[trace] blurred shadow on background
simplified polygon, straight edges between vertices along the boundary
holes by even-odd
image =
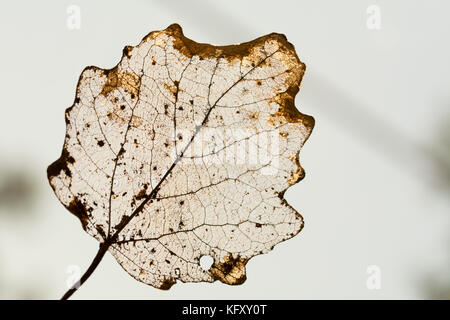
[[[443,269],[444,270],[438,270],[434,273],[425,275],[422,280],[421,287],[427,299],[435,299],[450,300],[450,278],[449,274],[450,266],[450,259],[447,257],[447,261]],[[447,249],[450,250],[450,245]]]
[[[21,165],[18,163],[0,163],[0,224],[9,225],[23,225],[25,221],[35,216],[35,209],[38,196],[39,186],[36,179],[35,172],[27,166]],[[9,280],[1,262],[8,260],[0,250],[0,298],[3,297],[25,299],[33,299],[39,297],[38,288],[31,285],[17,284],[9,284]],[[14,293],[11,292],[11,288],[14,288]]]
[[[450,157],[450,114],[445,116],[440,124],[438,124],[436,138],[436,143],[442,148],[436,148],[431,150],[432,158],[437,160],[434,163],[435,175],[440,175],[439,183],[438,187],[442,189],[447,192],[450,190],[450,173],[449,169]],[[447,110],[450,110],[450,100],[447,107]]]
[[[447,253],[445,262],[442,270],[435,270],[435,272],[426,274],[422,280],[421,287],[427,298],[434,299],[442,299],[449,300],[450,298],[450,238],[447,233],[447,238],[444,238],[446,242],[446,248],[445,252]],[[437,142],[443,146],[443,153],[446,157],[447,162],[450,157],[450,114],[442,122],[438,128],[436,139]],[[447,193],[450,188],[450,176],[448,174],[440,179],[438,187],[446,191]],[[435,169],[436,169],[435,174],[438,175],[444,172],[438,168],[443,164],[437,163]],[[447,220],[448,226],[447,230],[450,230],[450,222]]]
[[[375,151],[382,154],[398,167],[423,182],[427,183],[427,186],[448,195],[450,184],[450,115],[444,118],[442,124],[436,128],[428,128],[436,132],[435,144],[429,145],[424,145],[414,141],[399,130],[388,121],[372,111],[373,107],[366,105],[338,87],[333,83],[315,72],[309,65],[305,79],[308,89],[301,92],[301,101],[307,101],[317,109],[318,113],[325,114],[331,120],[367,145],[371,146]],[[253,35],[251,27],[229,15],[210,2],[204,1],[157,1],[170,12],[183,12],[184,17],[194,23],[198,21],[198,16],[202,15],[201,22],[214,28],[206,28],[202,25],[198,27],[217,36],[217,30],[226,30],[227,34],[237,33]],[[427,298],[450,299],[450,280],[448,272],[450,268],[450,255],[443,270],[437,270],[432,274],[424,275],[422,279],[418,281],[423,295]],[[450,249],[450,238],[448,244]],[[448,216],[446,223],[449,223]]]
[[[13,217],[21,218],[25,215],[33,214],[33,210],[31,210],[37,198],[37,193],[38,185],[32,170],[22,166],[18,166],[17,164],[0,164],[0,211],[1,215],[7,215]]]

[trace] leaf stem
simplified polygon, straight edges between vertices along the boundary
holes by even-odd
[[[62,300],[66,300],[70,297],[71,297],[73,293],[77,291],[80,286],[84,284],[91,275],[97,267],[101,261],[108,249],[110,245],[110,243],[106,242],[100,244],[99,249],[96,255],[91,263],[89,267],[86,271],[76,283],[65,293],[61,299]]]

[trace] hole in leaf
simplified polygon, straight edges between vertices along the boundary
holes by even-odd
[[[200,267],[205,271],[209,270],[211,267],[214,261],[213,257],[209,255],[205,255],[200,257]]]

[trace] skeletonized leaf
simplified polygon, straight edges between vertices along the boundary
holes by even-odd
[[[66,110],[67,131],[61,157],[48,167],[48,178],[59,200],[80,219],[83,229],[100,242],[109,244],[109,251],[129,274],[140,281],[162,289],[168,289],[178,280],[185,282],[211,282],[218,280],[228,284],[240,284],[246,280],[245,266],[249,259],[272,250],[275,245],[296,235],[303,226],[302,217],[282,198],[286,189],[303,178],[304,173],[299,163],[299,151],[314,126],[314,118],[301,114],[293,103],[306,67],[298,58],[293,47],[283,35],[273,33],[243,44],[227,46],[215,46],[197,43],[185,37],[179,25],[174,24],[162,31],[151,32],[137,47],[125,47],[123,57],[117,66],[109,70],[89,66],[80,75],[74,104]],[[200,264],[201,256],[210,256],[215,260],[209,269],[204,270]]]

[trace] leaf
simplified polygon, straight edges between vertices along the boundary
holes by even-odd
[[[178,280],[185,282],[211,282],[219,280],[227,284],[240,284],[246,280],[245,266],[249,259],[272,250],[275,245],[296,235],[303,226],[302,217],[282,198],[286,189],[303,178],[304,172],[299,163],[299,151],[313,129],[314,119],[299,112],[293,105],[305,68],[284,35],[273,33],[239,45],[219,46],[197,43],[185,37],[180,26],[174,24],[162,31],[150,32],[137,47],[125,46],[121,62],[110,71],[90,66],[81,73],[74,103],[65,113],[67,130],[61,157],[48,167],[48,179],[58,198],[68,210],[80,219],[83,229],[105,246],[127,272],[136,279],[160,289],[168,289]],[[199,259],[204,256],[210,256],[215,260],[209,269],[203,270]]]

